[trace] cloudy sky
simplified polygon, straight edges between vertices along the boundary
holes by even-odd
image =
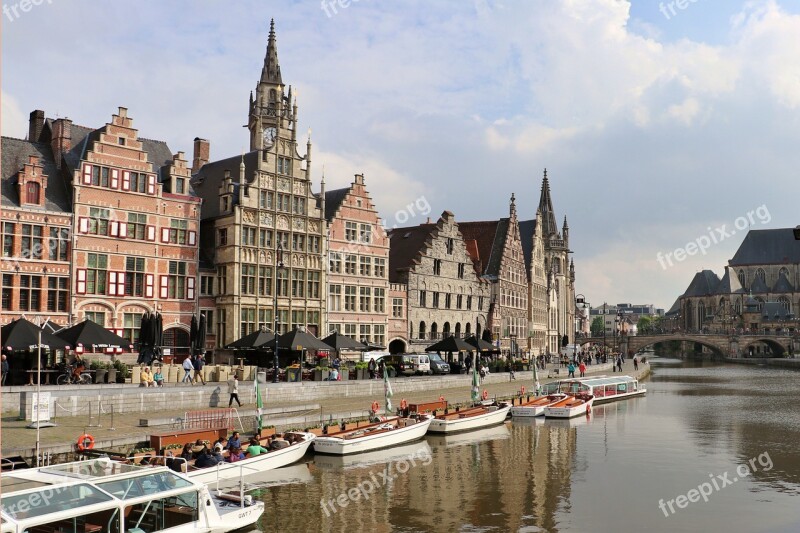
[[[543,168],[548,167],[557,217],[568,216],[580,291],[591,304],[634,302],[669,307],[697,271],[707,267],[720,274],[747,230],[800,225],[798,206],[800,155],[800,0],[689,0],[682,2],[647,0],[577,0],[349,2],[285,1],[193,2],[48,0],[23,12],[16,0],[6,0],[2,28],[2,135],[25,137],[28,113],[36,108],[92,128],[104,125],[119,106],[127,107],[141,136],[166,140],[172,150],[190,153],[194,136],[211,139],[212,159],[238,154],[247,146],[247,100],[260,75],[270,18],[275,18],[283,80],[299,90],[301,131],[312,128],[315,191],[324,166],[329,188],[345,186],[361,171],[389,227],[397,223],[397,212],[424,196],[435,217],[447,208],[461,221],[507,217],[509,197],[514,191],[521,217],[532,218],[537,207]],[[710,244],[702,254],[687,243]]]

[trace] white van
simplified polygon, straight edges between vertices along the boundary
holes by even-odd
[[[408,354],[408,356],[411,360],[413,364],[414,373],[420,375],[432,375],[429,356],[426,354]]]

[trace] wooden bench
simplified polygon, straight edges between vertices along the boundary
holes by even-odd
[[[448,404],[446,400],[438,400],[436,401],[423,403],[413,404],[409,404],[409,412],[414,413],[421,413],[434,412],[438,410],[446,409]]]
[[[213,444],[219,437],[227,437],[229,431],[227,427],[217,427],[215,428],[201,428],[155,433],[150,435],[150,446],[156,450],[160,450],[170,444],[184,444],[188,442],[194,443],[197,439],[203,440],[207,440]]]

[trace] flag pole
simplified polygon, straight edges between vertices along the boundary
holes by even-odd
[[[37,350],[38,354],[37,375],[36,411],[36,467],[40,467],[40,423],[41,415],[40,411],[41,403],[40,397],[41,391],[41,361],[42,331],[40,326],[38,329],[38,343]]]

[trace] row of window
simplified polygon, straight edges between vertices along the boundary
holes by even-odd
[[[321,271],[307,271],[299,269],[291,269],[291,276],[288,269],[278,269],[277,280],[273,278],[273,267],[244,264],[241,267],[241,294],[246,295],[271,296],[273,292],[273,284],[277,282],[275,286],[279,297],[293,297],[315,299],[320,298]]]
[[[147,225],[147,214],[141,213],[127,213],[127,221],[111,220],[111,209],[91,207],[89,217],[78,217],[78,233],[129,239],[156,241],[156,225]],[[195,230],[188,230],[188,219],[170,219],[170,227],[161,227],[160,242],[167,244],[173,244],[195,246],[197,234]]]
[[[372,242],[373,225],[366,223],[359,223],[348,221],[345,224],[345,240],[352,243],[358,242],[361,243],[368,243]]]
[[[138,172],[84,163],[81,184],[87,186],[95,186],[124,191],[153,195],[156,191],[156,174]],[[175,178],[175,194],[186,194],[186,178]]]
[[[329,253],[329,272],[339,274],[358,275],[362,277],[369,277],[386,278],[386,258],[369,256],[362,256],[333,251]]]
[[[342,285],[334,284],[329,286],[328,303],[328,311],[333,312],[340,311],[370,313],[386,313],[386,308],[385,304],[386,296],[386,289],[377,287]]]
[[[68,288],[69,282],[67,277],[54,276],[2,274],[2,311],[20,311],[35,312],[39,311],[58,312],[66,312],[68,308]],[[14,290],[18,291],[18,298],[14,298]]]
[[[20,257],[24,259],[44,259],[54,261],[67,261],[69,250],[69,228],[63,227],[50,227],[48,232],[44,226],[32,224],[19,224],[12,222],[2,222],[2,231],[3,247],[2,251],[3,257]],[[19,241],[19,251],[15,248]],[[46,243],[44,235],[48,235]]]
[[[449,309],[453,308],[458,309],[473,310],[473,297],[470,295],[460,295],[462,294],[453,295],[449,293],[432,292],[432,308],[440,308]],[[428,307],[428,291],[422,290],[419,293],[419,306],[423,308]],[[477,298],[477,311],[483,310],[484,304],[484,299],[482,295]],[[455,301],[455,307],[452,305]]]
[[[439,277],[442,273],[442,269],[443,261],[440,259],[433,259],[433,274]],[[463,262],[458,264],[457,277],[460,279],[464,279],[465,274],[466,270],[466,266]]]
[[[519,291],[501,289],[501,302],[504,307],[510,307],[524,309],[527,304],[527,296]]]
[[[259,205],[261,209],[275,210],[281,212],[291,213],[299,215],[307,215],[307,205],[308,199],[303,196],[295,196],[288,193],[277,193],[272,191],[260,190]],[[244,196],[249,196],[249,192],[246,188]]]
[[[296,233],[291,233],[291,248],[289,247],[290,239],[290,233],[282,231],[273,232],[271,229],[261,229],[251,226],[242,226],[241,231],[241,245],[272,249],[274,246],[273,236],[275,236],[283,249],[288,250],[318,254],[321,249],[321,237],[319,236]],[[228,245],[227,228],[218,229],[218,246]]]
[[[341,334],[363,342],[368,342],[380,345],[385,347],[386,335],[386,326],[382,324],[330,323],[329,326],[329,333],[337,332]]]
[[[87,258],[87,268],[76,269],[76,293],[80,295],[90,294],[114,296],[135,296],[147,298],[153,298],[155,294],[155,274],[147,273],[145,258],[131,257],[126,258],[126,269],[122,271],[116,271],[108,270],[108,254],[88,253]],[[187,275],[187,263],[179,261],[169,261],[168,274],[159,276],[158,295],[159,299],[186,299],[193,300],[195,296],[195,278]]]
[[[277,329],[279,333],[293,330],[302,326],[311,331],[319,331],[320,321],[320,312],[316,310],[294,309],[290,311],[286,309],[278,309],[277,320],[278,320]],[[263,328],[272,331],[275,327],[275,321],[272,307],[266,308],[242,307],[240,311],[240,332],[243,336]]]

